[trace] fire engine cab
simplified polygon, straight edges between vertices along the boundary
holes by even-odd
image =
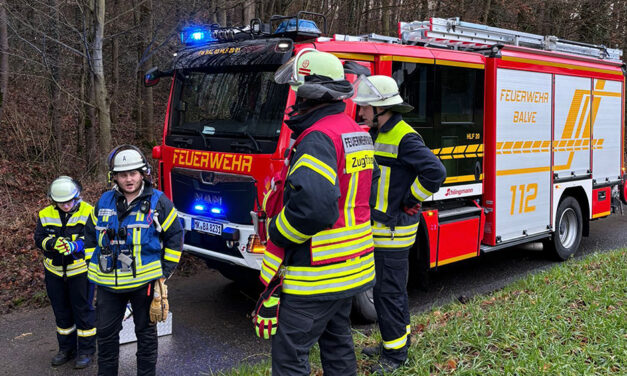
[[[155,84],[161,76],[173,76],[162,145],[153,148],[153,158],[158,159],[160,188],[172,199],[187,229],[184,250],[201,257],[231,279],[241,279],[247,270],[259,270],[264,247],[257,235],[249,212],[258,210],[263,193],[270,188],[270,178],[281,169],[290,141],[290,131],[283,121],[296,97],[287,85],[277,85],[272,78],[276,69],[303,48],[313,48],[334,54],[344,62],[348,80],[354,81],[362,74],[384,74],[397,80],[403,98],[415,108],[403,118],[418,131],[447,168],[447,178],[441,189],[423,204],[422,220],[410,263],[421,273],[452,263],[525,242],[542,241],[548,253],[563,261],[575,253],[592,220],[603,219],[620,208],[625,199],[623,159],[625,71],[621,51],[595,45],[463,22],[458,19],[432,19],[422,22],[399,23],[398,37],[374,35],[325,37],[312,18],[320,18],[327,27],[323,16],[301,12],[297,17],[274,17],[268,25],[257,19],[245,28],[198,27],[186,28],[180,34],[185,47],[178,52],[169,71],[150,70],[146,76],[146,85]],[[346,112],[359,122],[356,106],[348,99]]]

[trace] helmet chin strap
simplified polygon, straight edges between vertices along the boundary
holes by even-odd
[[[379,116],[383,115],[384,114],[389,110],[385,109],[383,111],[379,112],[377,107],[373,106],[372,105],[373,111],[374,112],[375,112],[373,119],[373,124],[372,128],[379,128],[379,122],[378,120]]]

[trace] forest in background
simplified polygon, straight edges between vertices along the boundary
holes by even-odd
[[[104,161],[110,150],[118,144],[131,143],[140,146],[149,157],[152,146],[160,143],[169,88],[167,81],[149,89],[143,86],[144,72],[154,66],[168,68],[172,56],[180,48],[178,32],[185,26],[196,24],[245,25],[253,17],[266,21],[273,15],[295,15],[300,9],[326,15],[329,32],[354,35],[373,33],[396,36],[398,21],[426,20],[430,17],[460,17],[463,21],[483,23],[493,26],[627,49],[627,0],[317,0],[233,0],[215,1],[181,0],[0,0],[0,181],[0,312],[46,303],[40,254],[35,248],[32,238],[37,211],[49,203],[46,194],[49,183],[60,174],[72,175],[83,183],[85,200],[93,203],[106,186]],[[186,259],[182,268],[192,268],[193,261]]]

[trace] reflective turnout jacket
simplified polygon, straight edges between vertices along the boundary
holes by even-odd
[[[87,272],[85,260],[87,258],[84,252],[76,253],[72,255],[65,256],[54,249],[55,244],[58,238],[65,238],[72,241],[84,241],[83,231],[86,224],[93,211],[93,207],[88,203],[80,201],[72,212],[66,213],[61,210],[55,205],[48,206],[39,212],[34,238],[37,247],[43,251],[44,255],[43,263],[46,270],[59,277],[70,277]]]
[[[410,125],[403,121],[400,114],[394,114],[379,130],[372,128],[370,133],[374,141],[375,157],[381,171],[376,194],[372,211],[374,240],[377,248],[407,248],[414,243],[419,220],[421,214],[410,216],[403,211],[404,206],[411,207],[423,201],[437,191],[446,178],[446,171],[442,163],[424,143],[421,137]]]
[[[183,240],[183,229],[173,204],[161,191],[152,188],[148,183],[144,183],[143,192],[128,205],[123,195],[115,188],[103,194],[97,204],[91,219],[87,224],[85,236],[86,253],[93,253],[88,268],[88,278],[96,284],[115,290],[130,290],[138,288],[149,282],[171,274],[180,260]],[[104,254],[110,252],[118,259],[111,273],[101,270],[99,263],[104,249]],[[126,253],[133,259],[132,266],[124,265],[119,257],[120,253]]]
[[[286,122],[298,137],[296,145],[290,155],[283,193],[283,208],[269,222],[269,236],[273,243],[285,249],[284,261],[267,252],[263,262],[275,271],[282,262],[285,270],[282,292],[322,300],[351,296],[372,286],[374,280],[374,268],[373,247],[369,203],[374,166],[373,148],[371,139],[354,121],[344,114],[344,102],[327,105],[309,114],[293,117]]]

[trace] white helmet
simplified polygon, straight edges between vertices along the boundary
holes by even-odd
[[[385,107],[392,111],[404,113],[412,110],[413,106],[405,103],[399,93],[398,85],[394,79],[388,76],[380,75],[376,75],[368,77],[362,75],[355,84],[356,90],[356,95],[352,99],[355,104],[362,106]]]
[[[52,182],[49,188],[48,197],[49,195],[50,199],[56,203],[65,203],[80,196],[81,190],[80,184],[68,176],[60,176]]]
[[[113,150],[110,157],[110,171],[114,173],[135,170],[140,170],[143,172],[148,172],[147,163],[142,153],[136,148],[132,147],[117,151],[122,147],[119,147]]]

